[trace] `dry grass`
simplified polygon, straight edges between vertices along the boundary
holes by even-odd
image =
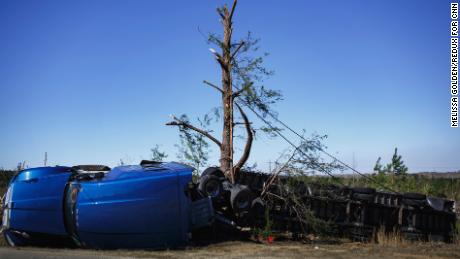
[[[225,242],[202,247],[192,247],[180,250],[151,251],[147,250],[112,250],[108,251],[72,249],[23,248],[19,250],[10,248],[0,248],[0,257],[9,251],[20,251],[23,257],[44,256],[56,258],[63,256],[79,257],[84,258],[95,258],[115,256],[141,258],[182,258],[186,257],[199,258],[280,258],[380,258],[460,258],[460,246],[451,244],[431,243],[413,243],[401,244],[397,247],[393,246],[384,246],[380,245],[348,242],[340,244],[323,244],[319,243],[307,244],[296,242],[276,242],[272,244],[264,244],[252,242],[232,241],[234,242]]]
[[[398,231],[396,231],[386,232],[384,228],[380,228],[378,232],[375,235],[374,243],[380,245],[384,246],[388,246],[399,247],[407,244],[407,242],[401,235]]]
[[[457,229],[457,233],[458,234],[454,235],[453,241],[453,244],[459,245],[460,247],[460,233]]]

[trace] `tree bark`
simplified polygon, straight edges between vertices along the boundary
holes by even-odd
[[[234,182],[233,161],[233,104],[232,73],[232,64],[231,41],[233,28],[232,27],[232,17],[237,1],[235,0],[230,13],[226,6],[218,11],[222,18],[222,22],[224,29],[224,37],[222,43],[222,54],[218,57],[222,72],[222,87],[223,95],[222,93],[223,113],[223,124],[222,139],[220,163],[221,169],[232,183]]]
[[[246,143],[244,148],[243,153],[238,162],[235,166],[233,170],[234,174],[235,179],[238,175],[241,168],[247,161],[249,157],[252,146],[254,133],[252,128],[251,127],[250,122],[247,116],[241,107],[236,103],[235,103],[244,121],[245,129],[246,127],[247,136]]]
[[[207,81],[202,81],[206,84],[219,91],[222,95],[223,119],[222,140],[219,141],[206,131],[199,129],[188,123],[180,120],[174,117],[174,120],[166,125],[181,126],[193,130],[205,136],[218,145],[220,149],[220,169],[233,184],[235,180],[235,169],[239,170],[248,159],[252,143],[253,135],[252,129],[248,120],[241,107],[238,107],[243,118],[248,133],[248,137],[244,152],[235,168],[233,165],[233,139],[234,119],[233,112],[234,100],[241,92],[233,92],[232,77],[232,70],[233,60],[241,48],[246,43],[242,42],[232,51],[232,34],[233,30],[232,23],[232,19],[237,2],[237,0],[234,0],[233,4],[230,10],[225,6],[216,10],[221,18],[221,22],[223,26],[224,34],[222,41],[218,40],[221,48],[222,52],[218,54],[215,50],[211,49],[221,68],[222,78],[222,85],[220,87]]]

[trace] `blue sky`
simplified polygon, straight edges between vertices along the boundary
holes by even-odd
[[[122,159],[129,163],[136,163],[143,158],[149,158],[149,149],[157,144],[170,155],[169,159],[176,160],[177,130],[163,125],[169,120],[168,115],[186,113],[193,118],[200,116],[219,104],[219,99],[215,92],[201,83],[203,79],[218,83],[220,72],[199,29],[203,32],[221,32],[215,8],[227,1],[145,1],[141,0],[53,1],[0,1],[0,167],[12,168],[25,159],[30,167],[42,165],[45,150],[48,154],[50,164],[68,165],[93,163],[115,165]],[[235,38],[249,30],[261,40],[262,49],[270,53],[265,64],[276,72],[265,84],[283,92],[284,98],[275,108],[282,119],[296,129],[306,129],[307,133],[328,134],[327,145],[329,151],[352,165],[354,153],[356,168],[370,172],[378,156],[387,162],[396,146],[411,171],[437,170],[460,170],[460,130],[450,128],[449,41],[450,1],[240,1],[234,18]],[[288,145],[282,141],[259,136],[250,159],[264,169]],[[210,163],[217,164],[217,153],[215,149]]]

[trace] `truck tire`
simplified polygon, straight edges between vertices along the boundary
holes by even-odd
[[[230,203],[234,212],[239,213],[239,212],[248,211],[250,210],[254,197],[254,196],[250,189],[246,186],[242,185],[235,185],[231,188],[230,199]]]
[[[262,216],[263,218],[265,211],[265,205],[261,198],[257,198],[253,200],[251,204],[251,210],[252,214],[254,214],[258,216]]]
[[[224,177],[225,177],[225,176],[222,171],[221,171],[219,167],[210,167],[206,169],[205,169],[202,174],[201,176],[204,177],[202,176],[209,175],[213,175],[219,178]]]
[[[217,176],[208,174],[201,177],[199,181],[198,190],[204,195],[213,199],[216,199],[222,195],[223,189],[222,183],[218,177]]]
[[[265,204],[260,197],[259,198],[255,198],[252,202],[250,211],[249,216],[250,214],[250,222],[251,220],[253,226],[262,228],[264,226],[265,220]]]

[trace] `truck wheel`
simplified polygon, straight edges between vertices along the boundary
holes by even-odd
[[[212,197],[210,198],[215,199],[218,197],[222,194],[223,188],[222,183],[217,176],[207,174],[209,175],[205,175],[200,178],[199,183],[198,190],[203,194],[208,197]]]
[[[222,171],[221,171],[219,167],[210,167],[206,169],[202,172],[202,177],[206,175],[213,175],[219,177],[217,178],[225,177],[225,176]]]
[[[247,187],[243,185],[234,185],[232,189],[231,188],[230,201],[232,207],[235,212],[249,211],[251,207],[254,196],[250,189]]]
[[[255,215],[263,217],[263,216],[265,212],[265,205],[261,198],[257,198],[253,200],[251,204],[251,212]]]

